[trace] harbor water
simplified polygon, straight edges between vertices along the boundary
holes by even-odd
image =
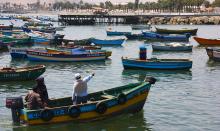
[[[40,64],[44,64],[48,67],[43,75],[45,78],[46,84],[50,98],[57,98],[71,96],[75,73],[81,73],[84,77],[95,71],[95,76],[88,84],[89,87],[88,92],[94,92],[119,86],[135,82],[142,81],[146,75],[155,77],[158,81],[152,87],[144,107],[141,112],[134,114],[126,114],[99,121],[84,123],[76,123],[72,122],[59,124],[42,125],[38,126],[12,125],[11,111],[5,107],[5,98],[11,96],[23,96],[35,85],[35,81],[21,82],[0,82],[0,131],[40,131],[44,130],[51,131],[68,131],[72,130],[85,131],[128,131],[126,130],[139,131],[149,130],[156,131],[200,131],[205,130],[218,131],[220,127],[220,63],[209,60],[204,47],[200,47],[191,37],[190,41],[194,46],[192,52],[153,52],[151,47],[147,46],[148,57],[167,58],[188,58],[193,60],[193,68],[189,71],[173,71],[165,70],[161,71],[145,70],[124,70],[121,61],[121,57],[138,57],[139,46],[151,43],[142,41],[128,40],[122,46],[108,47],[103,48],[112,51],[112,56],[108,60],[101,62],[75,62],[71,63],[49,62],[30,62],[26,60],[12,60],[8,52],[0,52],[0,66],[22,66]],[[90,37],[102,38],[106,38],[106,33],[107,25],[97,25],[93,26],[68,26],[63,31],[57,32],[64,34],[66,39],[82,39]],[[220,32],[220,26],[212,25],[201,25],[197,26],[193,25],[162,25],[159,27],[170,28],[177,28],[181,27],[194,28],[198,28],[198,36],[210,38],[219,38]],[[131,31],[130,25],[116,25],[111,27],[112,29],[126,31]]]

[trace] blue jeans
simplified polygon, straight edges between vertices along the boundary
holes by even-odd
[[[82,96],[84,97],[79,96],[75,96],[73,102],[73,104],[76,104],[87,103],[87,96]]]

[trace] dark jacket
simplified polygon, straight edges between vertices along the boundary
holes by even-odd
[[[36,80],[37,84],[35,88],[37,88],[36,93],[38,93],[39,94],[41,99],[43,103],[47,103],[49,98],[48,95],[47,89],[45,83],[44,84],[44,79],[45,78],[41,77],[37,79]]]

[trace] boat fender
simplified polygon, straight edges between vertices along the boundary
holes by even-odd
[[[156,78],[152,77],[145,77],[145,80],[143,81],[148,82],[151,84],[155,84],[157,80]]]
[[[53,111],[48,109],[45,109],[41,111],[40,114],[40,118],[44,121],[50,121],[54,116],[54,115]]]
[[[96,112],[100,114],[104,114],[107,110],[107,107],[106,103],[102,102],[100,102],[96,104]]]
[[[81,112],[79,107],[72,105],[74,106],[70,106],[68,110],[68,113],[70,117],[74,118],[79,117],[79,116]]]
[[[127,102],[127,98],[125,94],[123,93],[122,93],[118,95],[117,99],[119,104],[125,104]]]

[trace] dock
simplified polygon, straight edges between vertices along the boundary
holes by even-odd
[[[178,16],[183,17],[188,17],[207,16],[219,16],[219,13],[218,15],[214,14],[210,15],[204,14],[180,14],[146,14],[138,15],[134,14],[126,15],[116,15],[114,14],[102,15],[88,14],[84,15],[78,14],[74,14],[68,15],[64,14],[62,15],[58,15],[58,21],[63,25],[92,25],[101,23],[112,24],[138,24],[143,23],[154,17],[169,17],[169,18]]]

